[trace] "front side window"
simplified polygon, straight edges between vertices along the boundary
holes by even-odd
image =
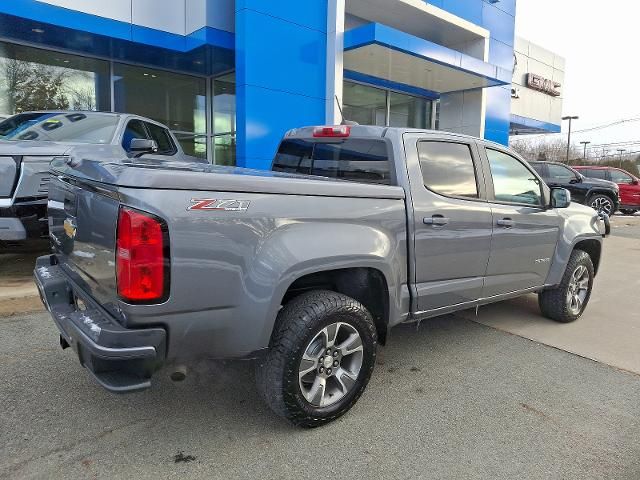
[[[474,164],[469,145],[465,144],[430,141],[420,141],[418,145],[419,160],[425,187],[436,193],[447,196],[477,198],[479,197]]]
[[[122,147],[128,152],[130,152],[131,141],[134,139],[147,139],[149,138],[143,124],[142,120],[130,120],[127,124],[123,137],[122,143]]]
[[[172,155],[176,153],[176,148],[167,130],[155,124],[150,123],[146,121],[146,126],[152,139],[157,142],[158,148],[157,154],[164,155]]]
[[[274,160],[273,170],[282,172],[308,174],[367,183],[386,184],[391,184],[391,167],[386,143],[382,140],[356,139],[349,139],[339,142],[319,142],[303,139],[289,139],[282,142]]]
[[[501,202],[539,206],[542,205],[541,187],[539,181],[529,169],[521,162],[512,156],[499,151],[487,148],[486,150],[489,161],[494,187],[494,197],[496,201]]]
[[[633,180],[633,178],[628,174],[619,170],[611,170],[610,172],[611,176],[611,180],[615,183],[622,184],[632,184]]]
[[[564,166],[560,165],[553,164],[549,164],[548,167],[549,177],[550,181],[557,183],[569,183],[575,180],[576,176],[574,172],[570,169]]]

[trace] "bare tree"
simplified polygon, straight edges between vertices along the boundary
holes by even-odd
[[[0,77],[7,100],[7,113],[12,113],[16,111],[16,99],[20,92],[24,90],[30,74],[29,64],[22,61],[10,58],[5,58],[0,65],[1,71]]]
[[[567,145],[566,141],[560,138],[554,138],[550,139],[544,138],[532,138],[528,139],[516,138],[509,143],[512,148],[526,159],[530,161],[543,161],[566,162],[566,153]],[[572,146],[570,153],[570,160],[582,159],[582,153],[579,149]]]

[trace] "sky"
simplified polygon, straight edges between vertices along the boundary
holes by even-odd
[[[640,63],[637,51],[638,40],[640,36],[640,1],[634,0],[517,0],[516,34],[566,57],[563,115],[578,115],[581,119],[573,122],[573,130],[577,131],[630,118],[640,118]],[[622,146],[630,152],[640,152],[640,120],[596,131],[574,134],[571,142],[590,141],[595,145],[615,142],[634,141],[638,143]],[[612,151],[620,147],[611,145]],[[566,133],[566,121],[562,131]]]

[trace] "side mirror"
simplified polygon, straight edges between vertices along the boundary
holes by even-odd
[[[150,139],[132,138],[129,149],[132,152],[140,154],[157,152],[158,148],[157,142]]]
[[[571,193],[567,189],[561,188],[551,188],[551,208],[567,208],[571,203]]]
[[[578,177],[573,177],[575,178],[570,181],[571,184],[575,184],[582,183],[582,177],[576,176]]]
[[[636,178],[634,178],[631,183],[633,185],[639,185],[640,183],[640,181]]]

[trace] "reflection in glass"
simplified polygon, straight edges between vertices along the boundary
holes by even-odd
[[[497,201],[530,205],[542,205],[541,187],[536,177],[519,161],[513,157],[504,153],[491,149],[486,149],[487,155],[489,160],[494,186],[494,196]]]
[[[425,186],[436,193],[448,196],[478,198],[478,192],[474,164],[469,146],[465,144],[421,141],[418,145],[419,160]]]
[[[424,98],[406,95],[394,92],[390,92],[390,111],[389,126],[396,127],[427,129],[431,128],[431,101]]]
[[[150,118],[164,124],[174,131],[200,133],[206,133],[206,81],[201,78],[141,67],[119,64],[114,64],[114,88],[115,110],[121,112],[132,113]]]
[[[233,72],[219,77],[213,80],[213,122],[212,129],[214,137],[213,140],[213,163],[217,165],[236,166],[236,100],[235,73]]]
[[[10,114],[38,110],[110,110],[109,62],[1,42],[0,43],[0,114]]]
[[[345,119],[356,122],[362,125],[370,125],[387,126],[386,115],[387,108],[386,91],[376,88],[349,82],[344,82],[343,101],[343,110]]]

